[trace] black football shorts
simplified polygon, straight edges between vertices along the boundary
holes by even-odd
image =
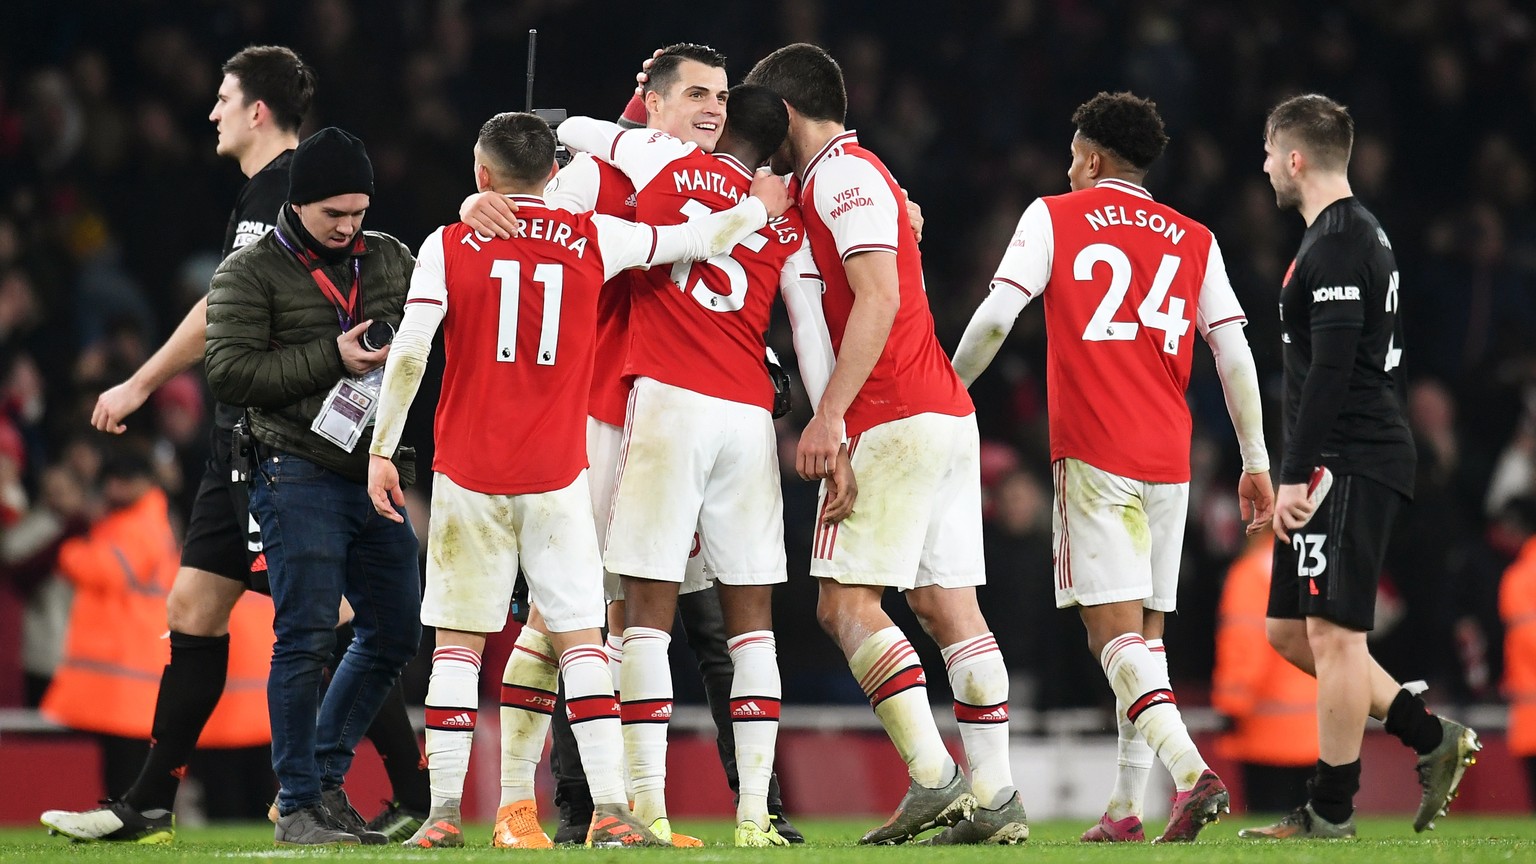
[[[251,590],[270,594],[265,569],[265,559],[260,553],[259,532],[253,536],[246,484],[232,482],[227,459],[210,458],[207,462],[189,516],[181,557],[182,566],[202,570],[240,582]],[[227,435],[223,441],[227,452]]]
[[[1305,526],[1291,533],[1291,543],[1275,540],[1268,617],[1283,619],[1321,618],[1356,631],[1373,630],[1377,587],[1393,522],[1406,497],[1377,481],[1358,475],[1337,475],[1331,490]]]

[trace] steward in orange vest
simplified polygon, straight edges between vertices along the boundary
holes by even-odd
[[[1503,692],[1509,703],[1509,747],[1511,754],[1522,759],[1526,766],[1532,802],[1536,806],[1536,499],[1513,504],[1512,512],[1520,521],[1528,523],[1521,526],[1526,538],[1515,560],[1505,571],[1500,586],[1500,614],[1505,626]]]
[[[1266,634],[1266,611],[1269,598],[1273,539],[1265,532],[1250,538],[1248,547],[1229,569],[1219,606],[1212,702],[1217,711],[1234,721],[1231,729],[1218,739],[1217,753],[1242,763],[1248,809],[1257,812],[1288,809],[1305,794],[1304,783],[1313,771],[1318,754],[1315,679],[1291,665],[1270,646]]]
[[[169,658],[168,642],[161,638],[165,630],[165,599],[180,563],[177,545],[169,520],[166,497],[148,475],[148,465],[140,457],[123,457],[103,469],[103,491],[109,510],[84,536],[66,541],[59,550],[57,570],[76,587],[63,659],[41,705],[41,712],[51,720],[74,729],[133,739],[149,739],[161,670]]]

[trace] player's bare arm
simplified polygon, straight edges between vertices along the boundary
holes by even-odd
[[[195,304],[165,343],[128,379],[100,394],[93,410],[91,421],[94,429],[120,435],[128,428],[122,422],[142,406],[150,395],[172,378],[201,361],[206,350],[207,300],[205,296]]]
[[[814,417],[802,432],[797,451],[797,471],[804,480],[830,476],[845,436],[844,415],[870,375],[883,351],[900,304],[900,287],[895,255],[883,250],[855,253],[844,260],[844,267],[854,299],[835,366]]]

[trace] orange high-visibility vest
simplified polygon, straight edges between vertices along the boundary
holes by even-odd
[[[65,541],[58,555],[58,571],[74,585],[75,592],[63,659],[40,707],[46,717],[70,728],[140,739],[149,738],[161,671],[169,658],[169,643],[161,637],[165,630],[165,600],[178,569],[179,554],[168,516],[166,495],[155,488],[130,505],[110,513],[94,525],[86,536]]]
[[[1311,766],[1318,757],[1316,680],[1287,662],[1268,643],[1265,627],[1272,559],[1270,543],[1255,542],[1229,569],[1219,607],[1212,703],[1215,708],[1235,721],[1234,729],[1218,738],[1217,753],[1240,762],[1280,766]]]
[[[1509,723],[1509,746],[1512,756],[1536,756],[1536,536],[1525,541],[1516,559],[1504,573],[1500,588],[1500,613],[1506,628],[1505,642],[1504,693],[1510,704]]]
[[[160,681],[168,656],[165,600],[179,568],[179,554],[163,491],[154,488],[131,505],[108,514],[83,537],[66,541],[59,550],[58,571],[76,587],[64,657],[40,708],[50,720],[75,729],[148,740]],[[200,746],[223,747],[254,746],[270,741],[265,689],[273,639],[271,627],[272,607],[269,599],[248,594],[236,606],[231,618],[230,664],[225,693],[199,740]]]

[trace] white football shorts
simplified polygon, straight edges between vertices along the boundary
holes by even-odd
[[[550,492],[516,495],[489,495],[465,489],[440,472],[434,475],[425,588],[421,610],[422,624],[475,633],[499,632],[506,622],[515,581],[521,568],[529,583],[529,597],[554,633],[601,627],[605,623],[601,562],[585,470],[568,487]]]
[[[1056,603],[1061,608],[1140,600],[1148,610],[1175,612],[1178,576],[1189,495],[1189,483],[1154,483],[1118,476],[1076,459],[1066,458],[1053,462],[1053,563]]]
[[[606,541],[619,457],[622,451],[623,429],[589,416],[587,420],[589,471],[593,514],[598,533],[600,549],[606,549]],[[678,594],[686,594],[709,588],[713,583],[705,569],[699,534],[695,532],[684,579]],[[621,601],[625,598],[619,575],[604,569],[604,591],[607,602]]]
[[[707,396],[641,376],[632,388],[607,531],[605,565],[609,571],[634,577],[680,583],[689,578],[689,560],[696,547],[706,578],[731,585],[777,584],[787,580],[776,437],[769,412],[759,407]]]
[[[840,524],[823,525],[818,517],[812,548],[811,575],[847,584],[874,585],[906,590],[934,585],[951,589],[985,584],[980,489],[979,437],[974,414],[959,417],[926,412],[881,424],[853,437],[848,444],[859,493],[852,514]],[[823,482],[818,514],[826,508],[826,489]]]

